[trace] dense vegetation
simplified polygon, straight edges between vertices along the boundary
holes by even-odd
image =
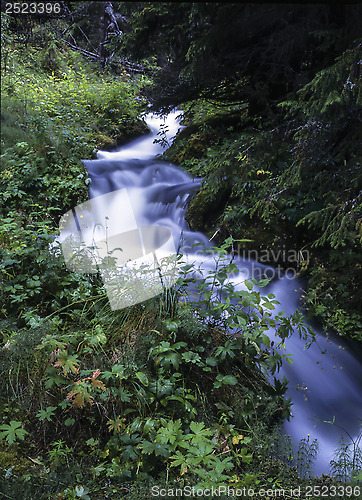
[[[294,331],[311,343],[313,336],[299,315],[271,317],[275,297],[257,290],[255,280],[247,283],[248,292],[236,292],[226,279],[236,269],[226,256],[234,239],[252,239],[244,245],[246,250],[296,249],[302,257],[296,262],[280,262],[285,267],[292,265],[309,280],[305,308],[342,334],[361,341],[361,172],[358,133],[361,119],[360,48],[357,31],[360,6],[347,7],[172,3],[59,2],[62,11],[51,16],[2,15],[2,106],[0,232],[0,370],[0,443],[1,495],[9,499],[151,498],[151,486],[286,489],[285,498],[292,498],[291,489],[306,485],[331,486],[343,481],[359,485],[357,449],[351,462],[342,446],[334,462],[335,477],[309,478],[316,444],[303,441],[297,451],[279,429],[290,413],[290,401],[284,398],[287,381],[267,383],[267,374],[274,374],[281,362],[292,362],[273,347],[265,333],[271,325],[277,328],[281,343]],[[207,279],[197,281],[198,300],[186,302],[180,299],[194,276],[186,266],[175,287],[158,297],[128,309],[111,312],[100,276],[71,273],[52,247],[60,216],[87,197],[88,177],[80,159],[94,158],[97,148],[111,148],[148,130],[140,117],[149,100],[158,111],[178,104],[184,111],[185,127],[165,156],[205,181],[187,212],[191,227],[214,235],[216,271]],[[244,308],[217,300],[225,292]],[[228,328],[238,329],[234,338],[227,335]],[[210,284],[217,293],[216,297],[207,292]]]

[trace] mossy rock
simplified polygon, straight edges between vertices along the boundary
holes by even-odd
[[[108,148],[112,148],[116,146],[115,140],[108,136],[100,133],[97,133],[95,136],[96,143],[98,148],[102,150],[107,150]]]
[[[221,136],[214,131],[208,132],[198,130],[197,127],[189,127],[194,131],[190,136],[190,132],[189,128],[180,131],[175,142],[167,151],[164,156],[167,160],[177,164],[181,164],[185,161],[202,158],[208,147],[216,143]],[[187,129],[187,134],[183,131]]]
[[[146,134],[150,133],[150,129],[144,121],[139,119],[134,119],[123,123],[117,127],[116,132],[115,145],[119,146],[131,140]]]
[[[231,127],[235,130],[240,130],[247,125],[244,119],[238,110],[236,113],[224,113],[211,116],[197,123],[190,123],[186,122],[186,127],[179,131],[172,145],[163,155],[167,160],[179,165],[186,161],[196,159],[202,158],[209,147],[215,145],[225,137],[226,130]],[[226,133],[230,134],[230,130]]]
[[[191,229],[196,231],[201,229],[205,230],[205,223],[206,215],[213,202],[211,198],[202,191],[195,195],[189,207],[186,215],[186,219],[189,224]]]
[[[114,130],[105,130],[104,134],[99,132],[95,134],[96,145],[100,150],[110,151],[130,141],[131,140],[146,134],[150,132],[150,131],[146,123],[142,120],[134,119],[130,119],[115,127]]]
[[[213,229],[218,218],[222,214],[230,194],[230,190],[226,187],[221,187],[217,195],[217,197],[206,189],[198,192],[191,202],[187,212],[186,219],[189,224],[191,229],[195,231],[201,231],[207,234],[211,231],[214,232]]]

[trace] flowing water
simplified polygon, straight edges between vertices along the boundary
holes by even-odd
[[[314,473],[329,473],[329,464],[340,437],[348,439],[346,433],[338,427],[321,421],[335,419],[336,424],[349,432],[354,439],[358,437],[362,405],[362,370],[358,355],[350,350],[340,339],[317,332],[317,341],[307,350],[297,334],[286,340],[286,353],[292,354],[293,364],[285,363],[278,375],[281,380],[285,375],[289,381],[287,397],[293,397],[292,418],[286,423],[285,430],[297,444],[302,439],[319,440],[319,451]],[[213,260],[202,256],[191,248],[196,243],[209,244],[207,238],[201,233],[192,232],[184,219],[188,197],[199,189],[200,181],[191,179],[188,174],[170,163],[158,160],[156,156],[164,151],[165,144],[153,140],[165,138],[156,133],[167,129],[167,137],[172,138],[180,127],[176,111],[163,118],[147,115],[146,121],[151,131],[148,135],[131,142],[117,151],[109,152],[99,151],[97,160],[84,161],[91,180],[90,189],[90,198],[94,198],[126,187],[138,226],[165,226],[171,230],[176,249],[182,247],[187,259],[202,265],[205,272],[212,267]],[[271,281],[267,290],[275,295],[280,304],[276,309],[291,314],[297,309],[302,293],[301,282],[286,273]],[[250,273],[264,273],[269,268],[251,260],[244,260],[240,257],[235,260],[239,266],[240,274],[234,278],[234,285],[239,288]],[[112,217],[116,219],[122,211],[122,204],[112,207]]]

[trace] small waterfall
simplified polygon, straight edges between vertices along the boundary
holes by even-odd
[[[348,437],[337,427],[320,421],[335,419],[336,424],[345,429],[353,436],[358,436],[362,405],[362,369],[358,358],[340,338],[317,331],[317,341],[308,350],[304,350],[304,343],[297,334],[286,340],[286,353],[292,354],[293,366],[285,363],[278,375],[281,380],[285,375],[289,381],[287,397],[293,397],[292,417],[285,427],[295,442],[308,437],[310,441],[316,438],[319,443],[319,451],[314,473],[329,473],[329,464],[340,437]],[[193,252],[192,247],[195,243],[209,244],[204,234],[191,232],[184,218],[188,196],[200,188],[200,180],[191,180],[187,173],[171,164],[159,161],[156,156],[164,151],[164,145],[154,142],[160,129],[167,132],[165,139],[170,142],[180,127],[177,120],[177,111],[164,118],[147,116],[146,121],[152,131],[146,136],[135,140],[114,152],[99,151],[97,160],[88,160],[84,162],[90,177],[90,198],[126,188],[138,226],[164,226],[170,229],[177,249],[181,247],[190,249],[185,257],[189,260],[202,264],[205,270],[212,267],[212,261]],[[268,291],[275,295],[280,304],[277,309],[292,315],[297,308],[302,294],[300,281],[286,274],[274,278],[268,286]],[[251,273],[257,278],[271,268],[254,261],[237,257],[236,261],[240,272],[233,279],[235,287],[243,287],[243,282]],[[121,218],[122,206],[116,203],[111,209],[113,219]],[[274,331],[268,334],[273,337]]]

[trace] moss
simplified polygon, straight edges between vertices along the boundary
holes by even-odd
[[[238,112],[229,114],[225,113],[200,120],[198,123],[189,123],[189,120],[183,120],[187,126],[180,131],[177,135],[177,139],[173,143],[169,149],[165,152],[164,156],[167,160],[179,165],[181,165],[189,160],[198,159],[202,158],[206,152],[208,147],[213,146],[224,139],[227,129],[238,129],[245,125],[239,111]]]
[[[133,120],[130,119],[123,123],[119,124],[112,130],[111,129],[107,130],[107,135],[99,132],[94,135],[94,140],[95,138],[97,148],[104,150],[111,150],[120,146],[129,141],[145,134],[149,133],[149,129],[145,122],[137,119]]]
[[[211,132],[206,132],[198,130],[199,127],[189,127],[195,132],[191,134],[189,129],[187,134],[182,130],[179,134],[178,142],[167,151],[166,158],[170,161],[176,164],[180,164],[191,159],[200,159],[206,151],[207,147],[214,143],[218,140],[219,136],[215,131]]]
[[[99,133],[98,133],[94,135],[97,142],[97,146],[101,149],[103,150],[108,148],[110,147],[114,147],[115,145],[115,140],[110,137],[106,135]]]
[[[6,446],[0,443],[0,471],[5,472],[11,468],[12,468],[12,474],[18,475],[18,476],[26,473],[35,468],[31,461],[19,455],[16,448]]]
[[[206,189],[198,192],[191,202],[187,212],[186,219],[189,224],[191,229],[195,231],[201,231],[211,236],[214,233],[218,218],[221,216],[224,210],[230,194],[230,190],[226,186],[220,188],[217,199]]]
[[[122,124],[117,126],[116,132],[115,145],[118,146],[124,144],[130,140],[146,134],[150,132],[150,131],[146,123],[142,120],[135,119],[133,120],[128,120]]]

